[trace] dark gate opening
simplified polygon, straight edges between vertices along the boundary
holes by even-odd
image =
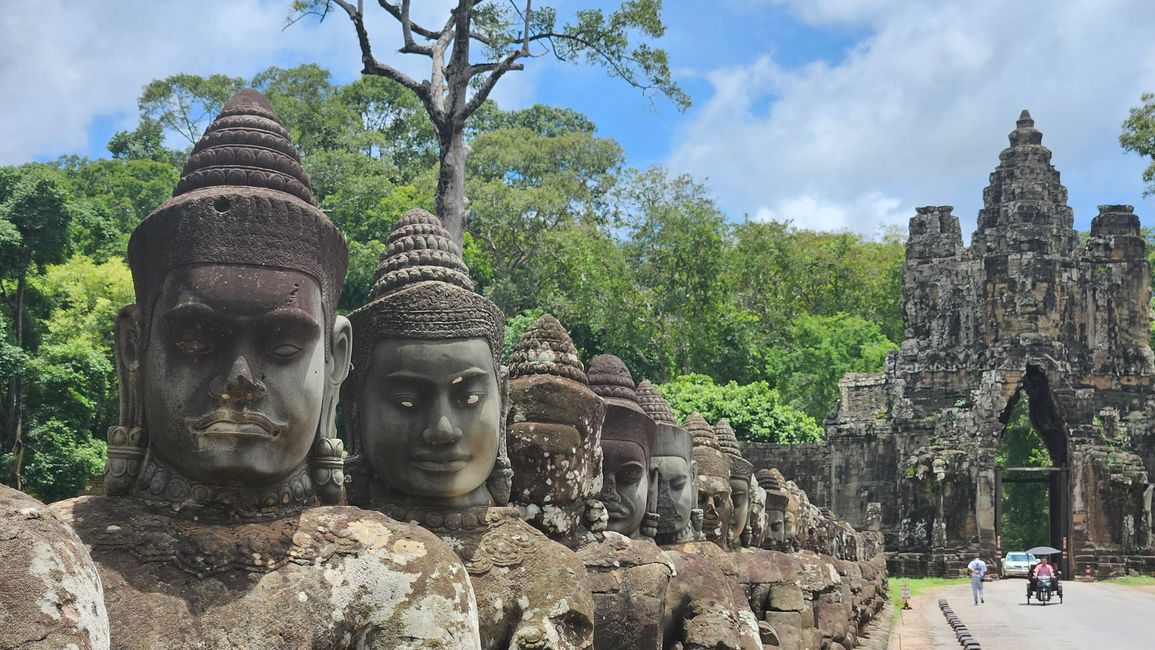
[[[1065,423],[1043,372],[1038,367],[1028,366],[1022,387],[1010,400],[1000,420],[1004,426],[996,456],[995,479],[995,514],[997,562],[1000,566],[1005,552],[1026,550],[1036,542],[1060,549],[1059,569],[1070,576],[1068,547],[1070,523],[1070,509],[1068,469],[1068,437]],[[1004,543],[1004,528],[1009,528],[1012,536],[1023,548],[1011,548]],[[1033,519],[1034,523],[1016,520],[1004,523],[1006,515]],[[1046,504],[1045,521],[1039,521],[1041,513],[1036,510],[1042,502]],[[1024,392],[1027,398],[1026,404],[1020,404]],[[1045,496],[1041,495],[1039,488],[1045,491]]]

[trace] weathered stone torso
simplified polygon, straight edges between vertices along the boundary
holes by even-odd
[[[127,498],[82,497],[54,504],[51,510],[73,527],[90,548],[104,584],[114,643],[117,648],[161,649],[166,648],[478,648],[475,601],[463,566],[452,551],[428,532],[414,526],[397,523],[380,514],[349,507],[319,507],[278,519],[249,522],[204,522],[176,516]]]
[[[663,647],[661,629],[667,589],[674,568],[659,547],[649,542],[631,539],[620,534],[608,531],[576,551],[589,573],[596,609],[595,648],[615,648],[646,649]]]
[[[735,630],[740,648],[761,648],[761,643],[757,620],[750,608],[740,582],[739,571],[733,560],[732,553],[727,552],[714,543],[703,541],[689,541],[665,546],[667,553],[672,555],[678,553],[701,558],[716,567],[721,575],[720,579],[714,573],[715,579],[719,579],[728,593],[732,614],[737,622]],[[698,589],[697,584],[685,588]],[[688,581],[692,579],[688,576],[682,579]]]
[[[421,522],[454,549],[464,562],[476,595],[482,646],[488,649],[525,648],[562,650],[590,647],[593,641],[594,603],[585,569],[574,552],[553,541],[521,519],[516,507],[490,507],[446,512],[433,521],[429,510],[422,513]]]
[[[0,589],[0,648],[27,650],[70,648],[99,650],[109,647],[109,631],[100,579],[88,552],[73,531],[56,519],[44,504],[4,485],[0,485]]]
[[[667,648],[675,641],[681,642],[683,648],[713,648],[731,650],[762,647],[760,643],[755,644],[751,633],[749,617],[741,614],[746,608],[744,599],[737,600],[732,580],[724,574],[721,568],[707,557],[692,550],[675,550],[671,548],[665,551],[677,571],[669,584],[664,621],[664,631]],[[690,542],[686,544],[704,544],[701,542]]]

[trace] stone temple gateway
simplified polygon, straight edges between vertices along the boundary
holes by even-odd
[[[920,208],[910,222],[902,282],[904,342],[888,359],[883,374],[849,374],[840,382],[841,402],[826,420],[827,444],[810,446],[747,445],[746,454],[759,467],[772,465],[797,478],[813,499],[857,526],[865,522],[867,503],[881,502],[891,574],[956,574],[974,552],[990,560],[1004,552],[999,540],[1001,480],[1017,474],[998,467],[995,454],[1012,409],[1020,398],[1029,400],[1031,422],[1050,453],[1054,467],[1034,474],[1050,486],[1050,544],[1065,551],[1061,567],[1069,576],[1090,566],[1096,574],[1155,570],[1149,474],[1155,467],[1155,368],[1148,340],[1151,322],[1149,269],[1139,221],[1131,206],[1103,205],[1086,238],[1075,230],[1066,192],[1028,112],[1023,111],[984,193],[984,204],[969,248],[963,245],[959,222],[949,206]]]

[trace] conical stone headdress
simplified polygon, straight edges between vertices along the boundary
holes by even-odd
[[[721,477],[728,480],[730,476],[730,456],[722,451],[714,432],[707,421],[699,414],[695,412],[690,415],[683,424],[684,428],[691,434],[693,442],[693,456],[698,465],[700,475]]]
[[[377,267],[369,303],[348,315],[354,327],[354,361],[358,383],[367,366],[372,349],[379,339],[431,339],[485,338],[490,347],[496,368],[499,364],[504,332],[504,316],[495,304],[475,292],[459,248],[436,216],[424,210],[412,209],[404,214],[391,232]]]
[[[647,379],[637,386],[637,397],[641,408],[657,423],[657,436],[653,456],[677,456],[688,461],[692,460],[693,441],[689,432],[678,424],[667,401]]]
[[[547,313],[538,318],[520,337],[511,355],[508,372],[511,379],[539,374],[553,375],[588,385],[589,381],[572,340],[559,321],[553,316]]]
[[[614,355],[603,354],[594,357],[590,362],[588,374],[591,389],[605,401],[607,407],[605,421],[602,433],[603,440],[622,440],[634,442],[643,447],[647,459],[652,457],[656,434],[656,424],[641,408],[632,376],[622,361]]]
[[[544,314],[523,333],[511,354],[509,387],[510,401],[508,441],[510,458],[513,466],[513,500],[520,505],[534,504],[539,507],[551,504],[579,509],[600,490],[602,454],[600,443],[606,405],[588,386],[588,380],[574,344],[560,322],[550,314]],[[557,534],[570,531],[550,530],[546,534]],[[557,524],[556,517],[543,523]],[[537,526],[540,522],[533,517],[528,518]]]
[[[759,470],[755,474],[755,478],[759,486],[765,490],[766,496],[767,508],[774,510],[784,510],[787,504],[789,497],[784,490],[780,480],[779,475],[775,470],[764,468]]]
[[[171,198],[139,224],[130,238],[127,255],[139,306],[147,323],[152,304],[168,271],[182,265],[206,263],[277,267],[303,272],[319,281],[327,320],[332,324],[348,264],[347,244],[339,231],[313,202],[308,179],[286,131],[264,95],[247,88],[234,95],[195,146]]]
[[[744,480],[750,482],[753,471],[753,465],[743,457],[735,433],[728,420],[722,419],[717,422],[714,429],[720,448],[730,457],[731,465],[731,478]]]

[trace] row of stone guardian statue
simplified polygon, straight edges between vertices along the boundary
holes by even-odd
[[[46,506],[5,487],[0,494],[0,545],[7,563],[0,569],[0,648],[486,648],[848,648],[884,600],[880,537],[856,531],[809,504],[804,494],[774,470],[753,471],[725,420],[712,427],[696,413],[680,424],[649,381],[636,385],[624,363],[610,355],[594,357],[586,370],[562,324],[547,314],[528,328],[503,369],[504,315],[475,290],[459,250],[434,215],[415,209],[401,217],[382,252],[369,303],[343,317],[335,312],[349,260],[344,237],[316,205],[288,134],[263,95],[247,89],[233,97],[196,146],[171,199],[136,227],[127,249],[137,302],[121,310],[115,331],[122,421],[110,431],[104,496],[83,496]],[[349,449],[337,438],[338,403]]]

